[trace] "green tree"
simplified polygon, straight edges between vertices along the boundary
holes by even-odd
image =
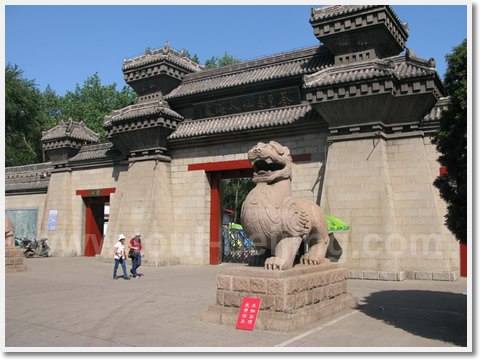
[[[45,116],[43,110],[43,101],[41,93],[36,87],[34,80],[29,80],[22,77],[23,71],[16,65],[8,64],[5,69],[5,166],[15,166],[41,162],[42,161],[41,138],[41,131]]]
[[[229,52],[225,52],[223,57],[220,58],[215,56],[205,61],[205,68],[208,69],[213,69],[218,67],[222,67],[234,64],[241,62],[241,59],[227,54]]]
[[[43,94],[43,106],[46,118],[43,124],[43,130],[46,130],[58,125],[59,121],[64,119],[62,111],[64,107],[64,98],[57,95],[55,91],[48,84]]]
[[[192,61],[198,64],[200,64],[200,60],[197,54],[194,54],[194,56],[190,58]]]
[[[452,53],[446,56],[448,65],[444,82],[446,91],[451,101],[448,110],[442,113],[439,129],[434,139],[437,149],[441,154],[439,158],[440,165],[446,167],[448,174],[440,175],[433,184],[439,189],[441,197],[446,201],[448,210],[446,217],[446,224],[449,229],[461,243],[467,244],[467,52],[466,39],[460,45],[454,48]]]
[[[104,116],[109,114],[113,110],[122,108],[135,103],[138,97],[129,86],[124,86],[120,92],[116,90],[116,84],[106,85],[102,85],[97,72],[86,79],[82,87],[77,84],[74,92],[67,91],[61,102],[61,118],[66,119],[70,118],[74,121],[78,122],[83,121],[88,128],[100,134],[102,139],[104,139],[104,130],[103,128]]]
[[[252,180],[248,178],[244,178],[242,179],[228,179],[223,182],[223,208],[231,210],[235,212],[233,222],[238,223],[241,219],[241,209],[242,205],[248,194],[255,186]]]
[[[183,52],[184,50],[186,54],[188,59],[189,59],[198,64],[200,64],[200,60],[197,54],[195,53],[193,57],[190,54],[186,49],[183,49]]]
[[[213,69],[217,68],[217,63],[218,57],[213,56],[212,58],[206,60],[205,63],[205,68],[208,69]]]

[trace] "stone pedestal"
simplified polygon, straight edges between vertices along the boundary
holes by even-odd
[[[23,250],[19,248],[11,247],[5,247],[5,273],[12,272],[22,272],[27,270],[27,268],[24,264],[24,259]]]
[[[297,265],[292,269],[284,271],[272,271],[246,266],[227,269],[224,273],[217,275],[217,298],[216,305],[210,306],[208,310],[202,314],[202,320],[222,324],[235,325],[238,317],[240,307],[244,297],[262,298],[262,300],[256,323],[255,329],[289,332],[306,326],[345,309],[356,305],[356,299],[348,293],[346,284],[347,270],[335,264],[313,266]]]

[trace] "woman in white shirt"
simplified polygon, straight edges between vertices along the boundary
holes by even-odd
[[[115,262],[113,274],[113,279],[116,280],[117,278],[117,271],[119,263],[121,262],[124,275],[123,278],[126,280],[130,280],[129,276],[127,274],[126,265],[126,261],[125,244],[124,246],[125,241],[125,237],[123,234],[119,234],[118,242],[114,245],[114,249],[115,257],[114,255]]]

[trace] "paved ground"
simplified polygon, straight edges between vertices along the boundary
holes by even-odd
[[[62,347],[278,347],[455,347],[467,345],[467,314],[466,295],[467,284],[465,277],[455,282],[417,281],[390,282],[359,280],[348,280],[348,290],[359,299],[359,308],[346,310],[308,328],[288,334],[256,330],[252,332],[234,329],[234,326],[219,325],[202,322],[200,316],[215,300],[215,278],[225,267],[239,265],[225,264],[217,266],[176,266],[159,268],[142,267],[143,277],[126,281],[122,279],[113,281],[111,276],[113,265],[89,258],[78,257],[74,258],[43,258],[25,259],[30,272],[6,274],[5,286],[6,290],[5,339],[6,347]]]

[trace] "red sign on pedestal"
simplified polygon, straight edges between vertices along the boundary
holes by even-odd
[[[261,298],[253,298],[245,297],[243,300],[237,322],[236,327],[238,329],[250,330],[254,330],[254,328],[261,302]]]

